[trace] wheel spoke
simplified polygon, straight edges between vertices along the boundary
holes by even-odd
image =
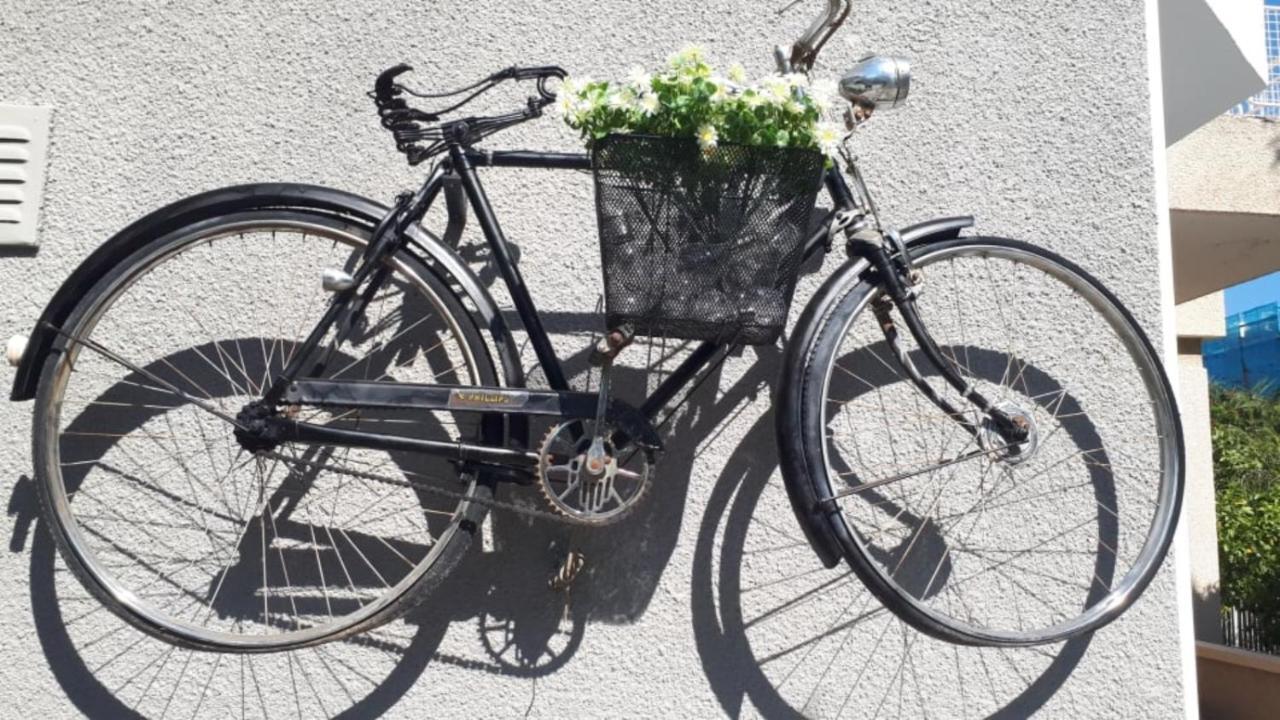
[[[348,628],[390,617],[411,592],[379,602],[408,578],[427,576],[446,542],[465,540],[469,532],[454,532],[470,501],[455,490],[458,469],[432,459],[365,449],[282,446],[255,454],[240,445],[236,413],[279,379],[333,296],[322,294],[318,279],[327,267],[355,268],[362,258],[368,233],[349,224],[318,217],[307,220],[307,232],[267,219],[248,229],[238,220],[224,233],[215,219],[166,235],[155,253],[139,253],[138,266],[121,273],[125,280],[84,299],[79,325],[53,328],[71,350],[58,367],[57,397],[40,411],[51,418],[49,446],[56,450],[46,468],[56,515],[82,569],[106,587],[110,608],[204,647],[278,649],[341,635]],[[432,383],[442,376],[478,385],[487,382],[477,362],[488,350],[464,333],[466,304],[450,297],[451,286],[406,255],[388,262],[387,281],[343,340],[330,330],[321,347],[332,350],[321,378],[353,373],[387,382]],[[393,414],[375,409],[324,414],[326,424],[380,423],[390,431],[440,441],[470,440],[479,427],[447,413]],[[155,711],[173,698],[156,699],[154,678],[139,677],[137,702]],[[198,710],[210,706],[214,690],[206,683],[191,693]],[[181,676],[190,672],[184,659],[158,654],[145,673],[182,659]],[[318,678],[304,669],[294,678],[299,688],[319,689]],[[194,292],[174,292],[175,283],[197,279]],[[245,283],[250,268],[270,282]]]
[[[1028,425],[1027,440],[1006,443],[960,392],[934,381],[937,372],[908,344],[901,348],[940,395],[971,419],[981,437],[958,432],[954,419],[920,393],[885,351],[884,335],[871,313],[831,318],[821,333],[844,333],[814,365],[826,371],[825,390],[812,412],[818,412],[831,496],[856,537],[856,547],[889,593],[912,601],[908,619],[927,616],[961,638],[996,637],[1012,642],[1042,641],[1090,630],[1081,613],[1107,598],[1138,591],[1142,577],[1156,571],[1160,559],[1143,553],[1172,531],[1176,420],[1157,359],[1137,328],[1095,283],[1041,251],[996,241],[976,240],[924,251],[919,265],[928,283],[917,304],[921,318],[945,357],[971,386]],[[868,307],[876,291],[855,307]]]

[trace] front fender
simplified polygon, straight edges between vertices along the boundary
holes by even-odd
[[[208,215],[275,208],[320,212],[373,227],[387,212],[389,208],[370,199],[335,189],[301,184],[271,183],[236,186],[214,190],[186,198],[155,211],[127,226],[90,254],[71,274],[50,300],[32,332],[17,370],[10,400],[19,401],[34,399],[42,368],[58,334],[49,327],[61,328],[82,296],[112,268],[154,239]],[[475,303],[480,317],[497,350],[507,384],[522,387],[524,380],[517,350],[507,325],[493,299],[479,279],[455,252],[419,227],[410,229],[410,237],[416,249],[428,263],[444,270],[462,293]]]
[[[842,556],[841,545],[849,540],[836,535],[844,524],[835,522],[831,516],[840,512],[828,499],[829,489],[819,476],[824,464],[820,449],[806,448],[797,439],[803,436],[806,419],[806,375],[819,333],[829,320],[833,309],[862,278],[869,265],[864,259],[849,260],[833,273],[814,295],[802,313],[789,339],[782,366],[782,374],[774,404],[777,442],[781,472],[792,508],[808,542],[825,566],[834,567]],[[911,247],[958,237],[961,231],[974,225],[974,218],[965,216],[936,219],[904,228],[898,234]]]
[[[909,226],[900,230],[900,235],[905,244],[923,243],[958,237],[962,230],[972,227],[975,223],[973,216],[956,216],[935,219]]]

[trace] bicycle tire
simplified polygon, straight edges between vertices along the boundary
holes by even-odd
[[[1080,614],[1061,621],[1017,628],[989,627],[973,620],[975,609],[957,600],[954,615],[968,614],[965,619],[955,617],[929,602],[943,591],[928,596],[945,562],[950,574],[960,550],[945,547],[924,590],[894,580],[933,518],[926,515],[911,534],[911,545],[890,571],[885,550],[869,540],[867,530],[851,519],[847,504],[862,493],[841,481],[829,458],[831,450],[827,434],[830,383],[842,342],[864,309],[883,291],[863,280],[859,267],[832,281],[839,286],[823,294],[824,306],[810,309],[800,323],[816,323],[816,330],[796,332],[813,338],[806,348],[798,348],[794,374],[784,379],[778,422],[783,467],[816,498],[842,497],[828,513],[797,506],[800,521],[824,525],[805,528],[812,540],[832,539],[840,554],[867,587],[900,618],[925,634],[957,644],[991,646],[1029,646],[1056,642],[1090,633],[1115,620],[1141,596],[1161,567],[1175,531],[1184,485],[1183,439],[1173,392],[1157,353],[1130,312],[1102,284],[1078,266],[1038,246],[1000,238],[969,237],[921,243],[910,250],[925,276],[924,297],[937,290],[930,267],[948,258],[987,256],[1027,264],[1085,295],[1088,304],[1098,307],[1130,353],[1151,405],[1158,455],[1160,479],[1149,531],[1120,582],[1100,592],[1091,578]],[[1103,552],[1100,545],[1093,565],[1111,578],[1119,552]],[[1103,456],[1114,484],[1115,467],[1107,454],[1095,455],[1092,448],[1084,454],[1085,472],[1094,477],[1093,458]],[[1103,518],[1107,490],[1094,479],[1095,516]],[[1054,419],[1067,401],[1086,407],[1062,386]],[[922,309],[922,319],[932,330],[937,319]],[[799,428],[799,441],[788,440],[788,428]],[[1108,519],[1097,519],[1099,529],[1119,524]],[[860,448],[879,440],[864,433]],[[1111,555],[1112,569],[1106,572],[1103,555]],[[1069,439],[1085,432],[1077,428],[1064,434]],[[889,415],[907,410],[892,406],[885,409]],[[1021,358],[1023,372],[1034,363]],[[1075,428],[1093,420],[1070,421]],[[989,615],[1009,614],[1007,608]],[[925,366],[918,354],[914,363]],[[1013,359],[1021,349],[1007,353]],[[1028,567],[1028,574],[1042,571]]]
[[[200,633],[139,608],[137,592],[122,587],[96,564],[80,533],[73,528],[60,462],[59,422],[68,376],[81,352],[61,337],[42,369],[33,422],[33,447],[42,517],[68,567],[86,589],[113,612],[134,627],[173,644],[199,650],[239,652],[269,652],[307,647],[347,637],[389,622],[423,602],[461,560],[483,520],[494,491],[492,480],[472,475],[461,478],[467,494],[475,501],[460,502],[430,553],[394,589],[394,596],[380,597],[373,610],[326,633],[283,634],[280,638],[235,638],[226,633]],[[337,245],[339,238],[356,248],[368,243],[372,228],[325,213],[302,210],[254,210],[192,218],[184,226],[160,235],[141,247],[87,290],[62,329],[74,338],[91,333],[105,304],[109,307],[129,280],[154,269],[150,263],[224,236],[228,228],[307,228]],[[393,265],[432,296],[456,331],[459,348],[465,348],[479,384],[500,384],[493,360],[473,317],[438,272],[405,250],[392,260]],[[266,519],[260,519],[264,541],[267,536]],[[485,437],[488,443],[502,439]],[[317,553],[316,566],[323,565]]]

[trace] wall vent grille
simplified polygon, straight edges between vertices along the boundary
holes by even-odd
[[[38,218],[43,189],[48,146],[50,110],[46,108],[0,105],[0,245],[35,245],[37,241]]]

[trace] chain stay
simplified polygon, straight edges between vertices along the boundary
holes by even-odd
[[[469,502],[496,510],[504,510],[539,519],[577,527],[578,522],[559,514],[492,499],[482,499],[463,492],[450,490],[445,488],[398,479],[379,474],[339,467],[327,463],[305,460],[269,451],[258,453],[260,457],[327,470],[348,476],[422,491],[442,497]]]

